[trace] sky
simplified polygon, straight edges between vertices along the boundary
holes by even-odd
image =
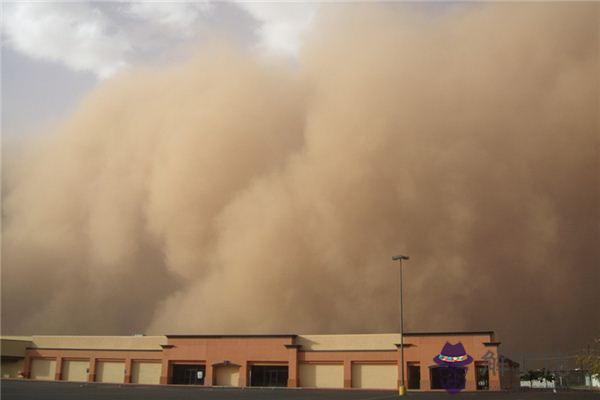
[[[250,2],[49,2],[9,2],[2,2],[2,126],[4,134],[22,134],[35,131],[68,115],[80,100],[100,82],[139,65],[161,65],[178,62],[200,51],[205,42],[216,39],[233,42],[250,52],[277,57],[293,63],[301,47],[303,35],[309,30],[318,8],[317,3],[291,3],[285,4]]]

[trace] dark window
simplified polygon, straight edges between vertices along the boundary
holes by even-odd
[[[272,386],[286,387],[288,379],[288,366],[250,366],[250,378],[251,386],[261,386],[274,387]]]
[[[477,386],[477,390],[489,390],[489,370],[488,365],[477,365],[476,368]]]
[[[460,390],[464,389],[466,381],[466,368],[462,367],[441,367],[435,366],[430,368],[430,375],[431,389]]]
[[[430,377],[431,389],[442,389],[441,382],[440,374],[439,371],[440,367],[431,367],[430,370]]]
[[[408,389],[420,389],[420,365],[418,364],[409,364],[408,367]]]
[[[172,384],[199,385],[204,385],[205,371],[205,365],[189,364],[174,364],[173,367]]]

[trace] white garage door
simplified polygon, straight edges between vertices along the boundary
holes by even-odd
[[[301,387],[333,388],[343,388],[343,364],[299,364],[299,382]]]
[[[124,377],[125,367],[123,362],[107,361],[98,361],[96,367],[96,382],[119,383],[124,383]]]
[[[352,364],[352,387],[359,388],[388,389],[397,389],[398,370],[398,366],[394,364]]]
[[[63,360],[62,373],[62,379],[66,381],[82,382],[86,382],[88,379],[88,375],[89,361],[73,360]]]
[[[220,366],[216,368],[215,373],[216,377],[215,381],[217,386],[239,386],[239,367],[235,366]]]
[[[147,384],[159,384],[162,366],[161,363],[143,362],[135,362],[135,360],[132,364],[132,383]]]
[[[33,359],[31,365],[31,379],[44,380],[55,380],[56,361],[51,359]]]

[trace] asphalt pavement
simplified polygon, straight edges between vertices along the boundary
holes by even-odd
[[[390,400],[399,398],[394,391],[364,390],[342,390],[279,388],[217,388],[190,386],[129,385],[88,383],[27,381],[17,380],[2,380],[0,391],[2,400],[159,400],[273,400],[277,399],[292,400]],[[600,400],[600,392],[566,391],[555,394],[550,391],[529,391],[525,392],[496,392],[462,393],[451,395],[444,392],[431,393],[409,392],[404,399],[425,400],[459,399],[474,400],[484,399],[496,400]]]

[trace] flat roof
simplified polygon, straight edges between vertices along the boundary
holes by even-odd
[[[81,339],[85,338],[94,339],[105,339],[109,338],[118,339],[148,340],[157,339],[161,337],[172,338],[295,338],[301,336],[327,336],[370,335],[380,335],[399,334],[399,332],[389,333],[371,333],[323,334],[250,334],[169,334],[162,336],[150,336],[142,335],[120,336],[88,335],[45,335],[23,336],[1,336],[2,341],[34,341],[37,339],[57,339],[76,338]],[[487,331],[448,331],[426,332],[405,332],[404,335],[408,337],[413,336],[443,336],[466,335],[494,335],[494,331],[489,330]]]
[[[353,335],[357,336],[362,335],[378,335],[401,334],[398,332],[386,333],[344,333],[340,334],[336,333],[310,334],[229,334],[170,334],[164,335],[168,338],[290,338],[294,338],[300,336],[344,336]],[[404,336],[425,336],[470,335],[493,335],[495,331],[437,331],[435,332],[405,332]]]
[[[30,341],[32,340],[32,336],[0,336],[0,339],[4,341],[8,340],[13,341]]]
[[[404,335],[407,336],[431,336],[454,335],[493,335],[495,331],[443,331],[439,332],[405,332]]]
[[[214,334],[210,335],[184,334],[167,334],[166,337],[169,338],[294,338],[298,336],[295,334]]]

